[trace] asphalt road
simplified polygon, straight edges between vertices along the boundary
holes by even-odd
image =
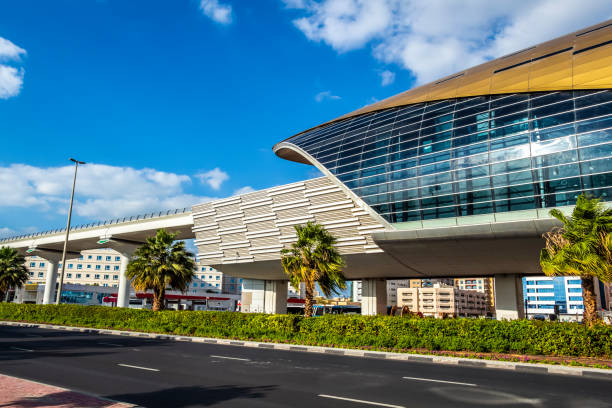
[[[70,332],[31,328],[0,327],[0,373],[24,378],[147,407],[363,407],[514,407],[556,407],[595,408],[612,407],[612,380],[545,374],[528,373],[482,368],[353,357],[163,340]]]

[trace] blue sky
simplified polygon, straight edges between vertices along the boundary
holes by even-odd
[[[386,0],[178,0],[168,1],[110,0],[0,1],[0,132],[3,147],[0,156],[0,233],[4,236],[64,226],[72,172],[69,156],[88,162],[78,177],[74,223],[78,223],[184,206],[253,189],[259,189],[317,176],[315,168],[276,158],[270,148],[282,139],[370,103],[453,72],[612,17],[612,5],[607,1],[592,1],[587,4],[566,0],[541,0],[529,2],[530,8],[517,8],[514,1],[429,2]]]

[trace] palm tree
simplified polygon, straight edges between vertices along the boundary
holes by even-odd
[[[289,280],[295,288],[299,288],[301,283],[305,283],[305,316],[310,317],[313,313],[313,309],[315,290],[315,284],[318,283],[321,290],[326,296],[330,296],[333,292],[338,293],[338,289],[346,289],[346,281],[341,269],[346,265],[343,258],[334,246],[336,239],[321,225],[309,222],[305,225],[295,225],[297,241],[290,248],[281,250],[281,262],[285,272],[289,276]]]
[[[0,301],[4,300],[5,296],[11,288],[20,288],[29,278],[29,273],[25,265],[25,260],[24,256],[20,255],[16,249],[8,247],[2,247],[0,250]]]
[[[612,282],[612,238],[609,234],[612,230],[612,209],[607,209],[599,200],[580,195],[571,216],[567,217],[557,209],[550,210],[550,214],[564,224],[543,235],[546,241],[546,247],[540,252],[540,263],[543,271],[546,275],[553,276],[572,275],[581,277],[584,309],[583,316],[584,323],[592,326],[598,319],[594,286],[594,276],[605,282]]]
[[[155,237],[147,238],[146,243],[136,250],[133,259],[128,263],[126,275],[132,282],[132,286],[137,290],[153,290],[153,310],[158,311],[165,308],[165,292],[167,288],[176,290],[185,291],[193,279],[196,267],[192,252],[186,251],[184,241],[175,241],[176,234],[169,233],[164,229],[159,229]]]

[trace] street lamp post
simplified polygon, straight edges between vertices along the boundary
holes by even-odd
[[[61,304],[61,295],[64,277],[66,256],[67,246],[69,235],[71,223],[71,217],[76,181],[77,173],[79,164],[86,164],[73,158],[70,158],[71,161],[75,163],[75,171],[73,181],[70,203],[68,215],[67,225],[64,244],[63,247],[62,259],[62,263],[59,282],[57,295],[56,300],[56,304]]]

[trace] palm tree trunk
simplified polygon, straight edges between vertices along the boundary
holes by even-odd
[[[164,309],[165,307],[165,288],[155,288],[153,291],[153,303],[152,310],[155,311],[159,311]]]
[[[582,277],[581,282],[582,282],[583,302],[584,307],[583,316],[583,321],[586,325],[591,326],[598,321],[598,317],[596,305],[596,299],[594,287],[594,282],[593,277]]]
[[[305,282],[305,316],[308,317],[312,317],[313,313],[314,297],[314,282],[310,281],[309,282]]]

